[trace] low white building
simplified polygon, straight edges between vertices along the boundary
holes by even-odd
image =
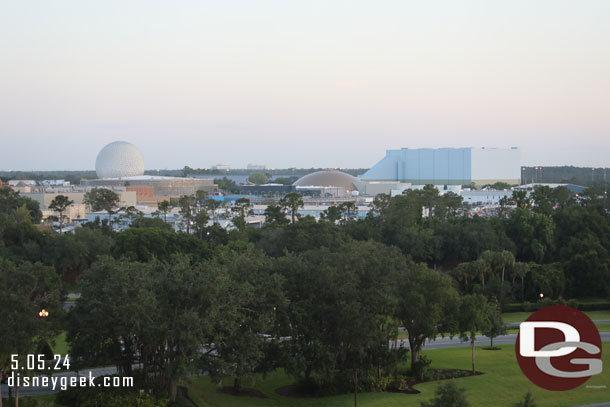
[[[460,193],[463,199],[463,203],[469,205],[473,206],[490,205],[499,205],[502,198],[507,197],[511,197],[513,193],[511,190],[465,190]]]

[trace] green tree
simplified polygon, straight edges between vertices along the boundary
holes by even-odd
[[[144,377],[148,380],[161,379],[161,384],[167,387],[171,402],[176,400],[177,382],[194,369],[203,349],[214,352],[213,342],[223,339],[214,334],[225,321],[232,321],[224,313],[223,308],[232,283],[229,277],[220,273],[217,265],[209,262],[194,263],[186,256],[172,256],[168,263],[153,261],[148,264],[102,257],[83,276],[81,282],[81,298],[70,314],[68,337],[74,359],[80,363],[101,363],[114,362],[122,373],[130,374],[132,364],[137,360],[143,365]],[[155,377],[147,372],[156,372]]]
[[[224,203],[221,201],[210,198],[209,198],[205,200],[205,208],[208,214],[209,218],[211,218],[212,219],[214,223],[218,223],[218,210],[222,207]]]
[[[167,214],[170,212],[173,207],[170,201],[166,200],[162,201],[158,204],[158,210],[163,214],[164,218],[164,222],[167,223]]]
[[[233,206],[231,207],[231,211],[234,215],[232,221],[239,231],[244,231],[247,225],[245,219],[253,214],[252,205],[250,200],[246,198],[240,198],[235,201]]]
[[[230,278],[222,275],[217,267],[210,263],[193,263],[186,257],[172,257],[171,264],[157,263],[153,268],[153,291],[157,301],[152,323],[153,330],[151,334],[155,339],[152,344],[156,350],[154,357],[168,385],[170,400],[175,401],[177,393],[177,383],[196,367],[195,362],[200,356],[203,348],[212,353],[211,343],[222,338],[215,335],[219,326],[230,320],[224,313],[225,300],[232,285]]]
[[[48,348],[53,339],[59,332],[59,325],[63,312],[61,305],[62,296],[59,278],[52,268],[45,266],[40,263],[33,264],[28,262],[17,264],[0,258],[0,308],[2,312],[2,329],[0,329],[0,368],[5,374],[9,374],[10,360],[10,355],[16,354],[23,358],[19,363],[24,366],[26,354],[36,354],[44,348]],[[42,317],[38,315],[43,309],[48,312],[48,316]],[[16,400],[16,406],[19,400],[19,389],[17,389]]]
[[[49,205],[49,209],[53,210],[59,213],[60,234],[61,232],[62,234],[63,222],[64,217],[63,214],[68,207],[74,203],[74,201],[69,199],[66,195],[57,195],[51,202]]]
[[[342,213],[339,207],[337,206],[330,206],[321,213],[320,218],[329,222],[333,223],[337,223],[342,217]]]
[[[196,215],[196,204],[194,196],[185,195],[180,197],[178,201],[179,213],[183,218],[186,225],[186,233],[190,234],[191,227],[193,219]]]
[[[285,185],[292,185],[294,181],[294,178],[280,177],[273,179],[273,183]]]
[[[419,357],[420,350],[427,339],[434,339],[440,333],[457,333],[457,323],[455,311],[459,302],[458,295],[452,285],[451,278],[431,270],[424,265],[419,265],[410,268],[407,272],[402,275],[399,291],[399,300],[398,315],[401,322],[407,330],[411,356],[411,364],[412,370]]]
[[[397,298],[396,275],[406,267],[406,261],[397,249],[372,242],[348,242],[332,250],[327,247],[309,250],[298,256],[292,255],[279,259],[277,266],[286,279],[286,293],[290,301],[287,313],[289,321],[285,326],[284,334],[292,339],[283,343],[286,370],[299,380],[311,384],[311,379],[315,374],[328,378],[334,374],[351,375],[356,404],[360,377],[374,369],[379,371],[397,362],[402,353],[388,348],[388,342],[396,337],[398,321],[394,318]]]
[[[500,181],[491,185],[491,188],[495,190],[509,190],[511,189],[511,185],[505,182],[500,182]]]
[[[287,219],[282,207],[278,205],[269,204],[264,212],[265,218],[265,225],[283,225],[289,223],[289,220]]]
[[[498,215],[502,217],[506,216],[509,207],[511,203],[511,199],[507,196],[504,196],[500,198],[499,202]]]
[[[421,407],[469,407],[470,404],[467,400],[464,389],[460,389],[452,379],[446,383],[439,384],[433,398],[427,402],[421,402]]]
[[[552,219],[546,215],[538,213],[532,214],[530,210],[518,207],[511,215],[506,224],[506,233],[516,245],[517,258],[521,261],[532,261],[541,262],[550,259],[554,251],[555,245],[555,225]]]
[[[447,209],[448,216],[457,216],[458,212],[463,205],[463,198],[459,195],[450,191],[441,196],[444,203],[444,205]]]
[[[280,200],[280,206],[290,211],[291,221],[293,224],[298,216],[298,209],[304,206],[303,200],[301,195],[293,192],[286,195]]]
[[[341,217],[345,223],[356,219],[358,215],[358,208],[355,202],[348,201],[343,203],[339,204],[338,208],[341,214]]]
[[[7,215],[12,215],[17,208],[25,207],[29,213],[31,221],[35,223],[41,222],[42,214],[38,201],[25,197],[20,196],[19,192],[7,187],[0,188],[0,213],[3,213]]]
[[[104,188],[93,188],[92,190],[84,194],[83,203],[90,206],[95,211],[103,210],[107,212],[109,217],[108,221],[110,229],[112,230],[112,218],[114,214],[118,212],[117,207],[119,200],[119,196],[112,190]]]
[[[379,216],[383,220],[389,207],[392,197],[388,194],[383,193],[375,196],[371,205],[371,211],[368,213],[372,215]]]
[[[471,346],[472,372],[475,373],[475,344],[477,332],[482,332],[488,330],[489,324],[489,307],[486,299],[483,295],[477,294],[462,296],[459,309],[459,326],[460,336],[463,341],[470,340]]]
[[[259,185],[262,184],[266,184],[268,181],[268,177],[264,173],[258,172],[254,172],[247,178],[250,183]]]
[[[488,316],[489,323],[486,328],[488,328],[482,331],[482,334],[490,338],[490,349],[493,350],[493,341],[495,337],[506,334],[507,330],[501,316],[501,307],[499,301],[493,296],[489,303]]]
[[[514,190],[512,195],[512,199],[516,204],[518,208],[520,208],[525,209],[530,207],[530,200],[527,195],[527,191],[519,190]]]
[[[521,301],[525,301],[524,285],[525,277],[529,274],[530,270],[529,264],[521,262],[516,262],[514,266],[514,275],[515,277],[519,277],[521,281]]]
[[[471,268],[471,274],[479,278],[482,284],[482,289],[485,290],[485,277],[491,273],[491,268],[487,262],[480,259],[470,262],[469,265]]]
[[[531,391],[528,391],[524,397],[521,401],[515,404],[515,407],[536,407]]]
[[[221,251],[218,259],[222,271],[231,277],[232,287],[228,297],[224,299],[223,319],[215,333],[214,343],[218,352],[222,357],[207,356],[204,368],[211,373],[213,378],[219,380],[225,377],[234,377],[233,387],[237,391],[242,391],[242,381],[245,376],[260,373],[265,373],[274,368],[273,362],[265,363],[270,348],[277,345],[276,324],[277,320],[276,315],[286,308],[287,302],[282,289],[283,279],[280,275],[272,272],[272,264],[270,259],[250,247],[234,249],[224,247]]]
[[[230,194],[234,194],[239,193],[239,186],[234,182],[236,181],[231,180],[226,177],[221,178],[223,179],[214,179],[214,184],[215,182],[218,186],[219,190]]]
[[[533,191],[531,195],[531,199],[533,203],[533,209],[536,213],[540,213],[549,216],[553,213],[554,205],[553,194],[552,189],[548,186],[536,186]]]

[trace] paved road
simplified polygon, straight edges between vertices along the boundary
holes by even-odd
[[[436,349],[440,348],[463,347],[471,346],[469,341],[463,342],[457,337],[450,338],[448,337],[440,337],[432,341],[429,340],[425,342],[424,349]],[[494,345],[500,345],[515,344],[516,340],[517,334],[507,334],[494,338]],[[489,345],[490,341],[488,337],[481,335],[477,335],[475,344],[479,346],[484,345]],[[610,342],[610,332],[601,332],[600,335],[603,342]],[[404,339],[399,341],[399,346],[404,346],[408,348],[409,346],[408,340]],[[394,346],[392,342],[390,346]]]
[[[602,323],[610,323],[610,319],[601,319],[597,320],[592,320],[595,324]],[[522,323],[520,322],[509,322],[504,324],[506,325],[504,326],[509,326],[513,327],[518,326]]]

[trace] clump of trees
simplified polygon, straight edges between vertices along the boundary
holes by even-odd
[[[95,222],[66,235],[37,229],[35,214],[17,194],[0,190],[0,278],[1,301],[14,301],[25,315],[42,306],[57,307],[62,295],[59,279],[77,283],[82,296],[62,327],[54,310],[48,320],[30,319],[21,327],[24,337],[49,338],[59,329],[67,329],[74,360],[83,365],[114,363],[123,374],[132,374],[133,365],[142,365],[144,386],[161,390],[174,400],[177,383],[188,374],[206,370],[219,385],[229,383],[239,392],[245,379],[283,367],[301,387],[321,394],[353,392],[355,405],[360,391],[388,389],[405,374],[419,373],[430,363],[419,355],[425,341],[441,335],[460,336],[472,344],[472,371],[475,371],[476,332],[482,332],[492,339],[505,331],[500,315],[502,307],[514,301],[536,301],[543,297],[554,299],[608,295],[610,231],[605,204],[593,190],[577,197],[563,191],[538,190],[529,197],[517,193],[501,216],[488,219],[464,216],[457,199],[429,187],[394,197],[379,195],[365,219],[359,219],[352,205],[329,207],[320,220],[298,214],[303,203],[300,196],[286,196],[280,205],[270,205],[265,212],[267,222],[262,229],[248,227],[244,219],[252,212],[249,200],[236,201],[229,212],[236,230],[227,231],[218,226],[218,203],[202,193],[159,206],[159,219],[143,219],[136,211],[119,211],[117,197],[95,189],[86,197],[92,206],[131,216],[131,229],[118,232],[112,229],[112,215],[107,222]],[[178,233],[166,226],[165,217],[175,204],[187,221]],[[2,355],[35,345],[0,339]],[[408,331],[409,350],[392,345],[401,326]],[[400,362],[408,362],[412,373],[399,369]],[[437,399],[455,390],[443,388]]]

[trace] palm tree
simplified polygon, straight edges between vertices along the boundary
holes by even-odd
[[[294,223],[296,218],[298,209],[304,206],[303,200],[301,195],[293,192],[286,195],[279,201],[281,206],[290,210],[292,223]]]
[[[63,213],[68,207],[74,203],[74,201],[69,199],[67,196],[61,195],[57,195],[51,202],[49,205],[49,209],[51,209],[59,213],[60,234],[62,233],[63,227]]]
[[[158,204],[158,209],[164,216],[164,222],[167,223],[167,213],[171,211],[172,207],[173,207],[170,201],[163,201]]]
[[[518,262],[514,264],[514,270],[515,276],[516,276],[520,277],[521,281],[522,301],[524,300],[524,280],[527,275],[530,271],[528,263]]]
[[[212,219],[214,223],[218,223],[217,220],[217,210],[223,205],[223,201],[218,201],[214,199],[210,198],[209,198],[205,200],[205,206],[207,210],[208,214],[210,214]]]
[[[470,263],[474,275],[480,278],[482,283],[482,289],[485,290],[485,276],[491,273],[491,268],[487,262],[481,259],[474,261]]]
[[[503,284],[505,280],[505,271],[508,267],[508,269],[512,268],[515,264],[515,258],[512,252],[505,250],[503,250],[499,255],[500,264],[502,268],[501,279]]]

